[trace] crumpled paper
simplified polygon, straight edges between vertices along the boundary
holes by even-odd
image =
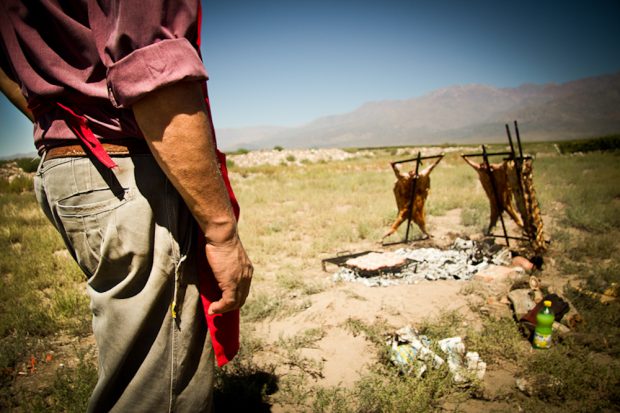
[[[419,335],[417,331],[410,326],[405,326],[397,331],[387,340],[390,347],[390,360],[400,369],[403,374],[414,374],[418,377],[422,377],[429,367],[437,368],[443,365],[446,361],[431,349],[431,341],[425,335]],[[482,360],[477,352],[467,352],[461,337],[455,336],[438,341],[438,346],[447,358],[447,366],[453,375],[453,379],[456,384],[468,384],[474,379],[482,380],[486,371],[486,363]]]

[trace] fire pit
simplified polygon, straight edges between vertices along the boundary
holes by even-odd
[[[416,249],[402,248],[392,252],[359,254],[339,264],[339,268],[333,275],[334,281],[344,281],[359,282],[369,286],[385,286],[401,284],[410,284],[425,280],[452,279],[468,280],[478,272],[487,268],[490,264],[501,265],[508,265],[511,260],[511,252],[502,245],[495,244],[493,239],[480,242],[458,238],[449,249],[443,250],[436,248],[420,248]]]

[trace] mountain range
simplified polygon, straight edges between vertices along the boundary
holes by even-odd
[[[479,84],[460,85],[439,89],[420,97],[404,100],[390,100],[370,102],[364,104],[352,112],[319,118],[299,127],[264,126],[251,128],[217,129],[218,141],[223,150],[272,148],[278,146],[290,148],[335,147],[362,147],[429,144],[498,142],[505,140],[505,124],[517,120],[524,141],[561,140],[599,136],[620,132],[620,72],[613,74],[587,78],[560,84],[525,84],[515,88],[500,88]]]

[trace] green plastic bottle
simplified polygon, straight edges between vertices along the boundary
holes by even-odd
[[[551,347],[552,341],[552,325],[555,320],[555,316],[551,307],[552,303],[548,300],[545,299],[543,308],[536,314],[536,325],[533,340],[533,347],[536,349],[547,349]]]

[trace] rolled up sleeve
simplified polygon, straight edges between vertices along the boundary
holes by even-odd
[[[114,105],[120,107],[129,107],[146,94],[160,88],[180,81],[191,80],[201,81],[207,79],[207,73],[197,52],[186,38],[164,40],[136,50],[109,67],[107,77],[108,90]]]
[[[90,4],[89,17],[100,57],[107,69],[106,80],[110,102],[117,107],[129,107],[150,92],[180,81],[202,81],[208,78],[196,45],[196,40],[198,29],[197,15],[198,9],[198,0],[176,0],[172,2],[161,0],[152,0],[146,8],[142,2],[118,0],[88,0]]]

